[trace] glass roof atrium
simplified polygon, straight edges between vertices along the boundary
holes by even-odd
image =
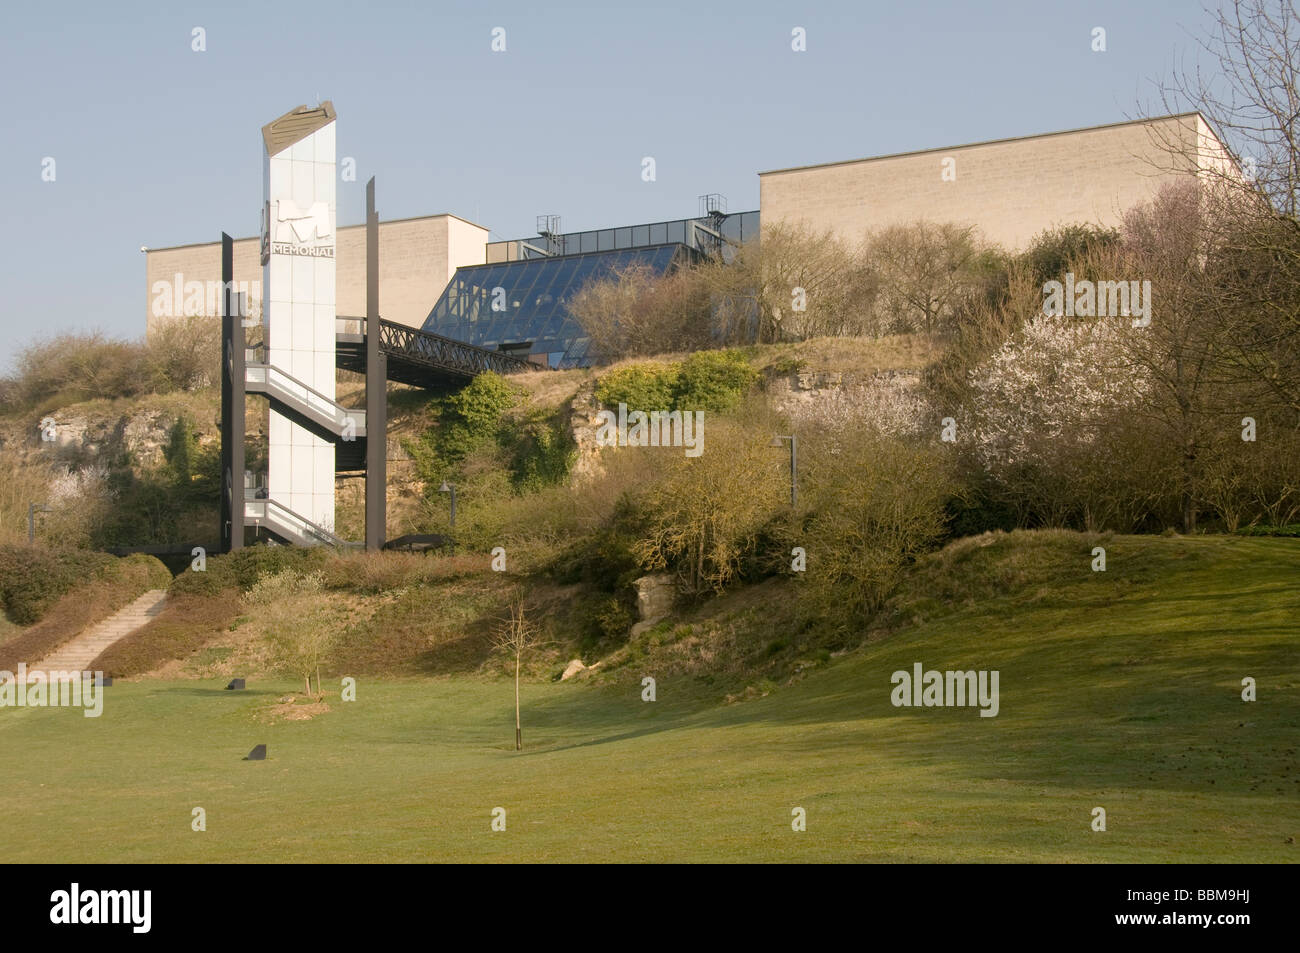
[[[424,330],[482,347],[501,349],[557,369],[590,364],[589,340],[567,310],[567,301],[584,285],[637,264],[659,274],[708,254],[720,253],[727,261],[734,255],[734,246],[758,236],[757,211],[568,234],[549,234],[535,238],[491,243],[487,246],[487,265],[459,267],[423,325]]]

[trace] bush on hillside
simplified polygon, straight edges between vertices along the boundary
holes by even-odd
[[[246,547],[227,554],[210,555],[206,560],[206,571],[198,572],[188,569],[177,576],[171,585],[171,592],[180,595],[210,596],[230,591],[246,592],[266,577],[288,571],[306,573],[318,570],[329,558],[329,553],[321,547],[308,548],[258,545]]]
[[[595,398],[607,408],[614,409],[622,402],[631,410],[704,410],[718,412],[734,408],[760,375],[737,350],[698,352],[677,363],[643,362],[614,369],[599,377],[595,390]]]
[[[687,350],[711,346],[710,316],[712,289],[705,276],[713,270],[706,268],[683,266],[660,275],[644,265],[631,265],[586,283],[568,302],[569,309],[590,340],[591,351],[603,361],[613,361],[624,357]]]
[[[513,423],[504,442],[508,444],[509,466],[512,481],[517,490],[532,492],[561,483],[566,478],[576,453],[576,446],[565,410],[536,409],[525,412]]]
[[[447,464],[456,465],[470,453],[496,437],[506,411],[515,405],[519,396],[518,390],[503,377],[491,372],[480,375],[464,388],[444,398],[439,416],[439,428],[436,432],[436,447],[439,458]]]
[[[132,590],[131,597],[151,588],[167,588],[171,581],[171,574],[162,563],[152,556],[137,553],[120,559],[108,554],[77,549],[19,545],[15,546],[0,546],[0,606],[8,619],[18,625],[29,626],[40,622],[60,599],[84,585],[106,582],[125,585]]]
[[[110,337],[101,332],[70,333],[34,342],[21,350],[13,364],[18,370],[0,381],[0,413],[39,412],[94,399],[109,399],[200,388],[214,384],[219,368],[219,322],[211,318],[194,317],[161,324],[148,342]]]
[[[1068,271],[1083,272],[1083,263],[1098,251],[1119,245],[1121,235],[1118,229],[1075,223],[1040,232],[1019,256],[1020,263],[1027,268],[1036,283],[1040,285],[1050,280],[1063,280]]]
[[[594,394],[597,401],[607,408],[615,408],[621,403],[631,409],[650,410],[671,408],[677,389],[678,369],[676,365],[659,362],[641,362],[614,369],[602,375],[597,381]]]
[[[175,390],[193,390],[219,384],[221,352],[221,324],[219,319],[205,315],[193,315],[158,322],[153,328],[145,346],[145,361],[153,390],[160,392]]]
[[[705,410],[719,412],[731,409],[736,406],[749,388],[760,376],[738,350],[700,352],[690,355],[680,366],[674,398],[674,408],[685,410]]]
[[[69,548],[50,548],[39,545],[0,545],[0,603],[6,616],[16,624],[25,626],[35,624],[56,601],[79,584],[101,578],[118,562],[110,555]]]
[[[438,490],[445,480],[457,484],[458,506],[516,491],[533,492],[562,483],[577,452],[565,409],[523,406],[524,390],[499,375],[485,372],[461,390],[435,402],[430,408],[432,424],[415,439],[403,442],[425,487],[425,507],[429,519],[422,522],[422,529],[441,532],[447,501]]]
[[[649,571],[667,570],[676,573],[688,592],[721,591],[736,578],[745,560],[750,556],[760,531],[788,497],[788,480],[770,446],[771,434],[725,420],[711,425],[704,452],[696,458],[674,455],[667,461],[664,477],[648,487],[636,502],[646,528],[632,549],[642,568]]]
[[[807,553],[805,596],[812,613],[840,619],[849,625],[860,624],[881,606],[913,561],[937,545],[945,533],[946,505],[956,489],[946,455],[931,446],[910,444],[866,430],[841,443],[836,453],[825,455],[807,492],[812,513],[802,543]]]

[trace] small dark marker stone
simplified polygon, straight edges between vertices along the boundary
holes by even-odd
[[[252,761],[259,760],[266,760],[267,748],[265,744],[257,744],[254,748],[244,760],[248,760]]]

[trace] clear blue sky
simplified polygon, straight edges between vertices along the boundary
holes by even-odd
[[[141,335],[146,294],[142,245],[156,247],[255,234],[261,197],[261,125],[297,105],[331,98],[338,112],[338,155],[356,157],[357,182],[339,184],[339,220],[352,225],[363,219],[365,179],[376,175],[381,219],[451,212],[492,228],[494,239],[532,235],[537,213],[560,214],[567,231],[694,215],[702,192],[723,192],[732,211],[758,207],[758,171],[1114,122],[1138,116],[1178,56],[1189,58],[1208,17],[1194,0],[972,3],[967,0],[812,3],[730,0],[679,2],[388,3],[329,0],[295,3],[293,2],[6,4],[0,47],[0,171],[5,227],[0,230],[0,267],[6,293],[0,324],[0,356],[40,336],[89,327],[132,338]],[[657,182],[642,182],[639,162],[647,154],[657,159]],[[1107,52],[1091,52],[1091,30],[1106,28]],[[507,52],[491,52],[491,30],[505,27]],[[807,30],[807,52],[791,51],[791,29]],[[205,28],[207,52],[191,51],[192,28]],[[40,180],[44,156],[56,158],[56,182]]]

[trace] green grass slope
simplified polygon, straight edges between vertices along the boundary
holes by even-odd
[[[99,720],[68,710],[1,709],[0,846],[13,861],[777,861],[1294,862],[1300,849],[1300,692],[1300,543],[1278,539],[1087,537],[1063,533],[1015,534],[964,541],[922,563],[863,647],[760,699],[721,707],[696,677],[661,677],[655,702],[642,702],[638,681],[525,685],[523,753],[513,751],[512,686],[483,678],[360,681],[356,703],[328,699],[331,710],[308,721],[268,721],[265,710],[289,684],[225,693],[217,683],[145,682],[113,685]],[[918,661],[937,669],[998,669],[1001,713],[982,719],[975,708],[893,708],[889,675]],[[1107,547],[1107,573],[1090,571],[1092,545]],[[1242,702],[1240,682],[1247,675],[1258,680],[1258,702]],[[259,741],[269,744],[269,761],[240,760]],[[191,832],[192,808],[207,810],[207,832]],[[1107,832],[1089,829],[1097,805],[1108,811]],[[507,831],[490,830],[494,807],[507,809]],[[791,810],[807,811],[807,832],[791,831]]]

